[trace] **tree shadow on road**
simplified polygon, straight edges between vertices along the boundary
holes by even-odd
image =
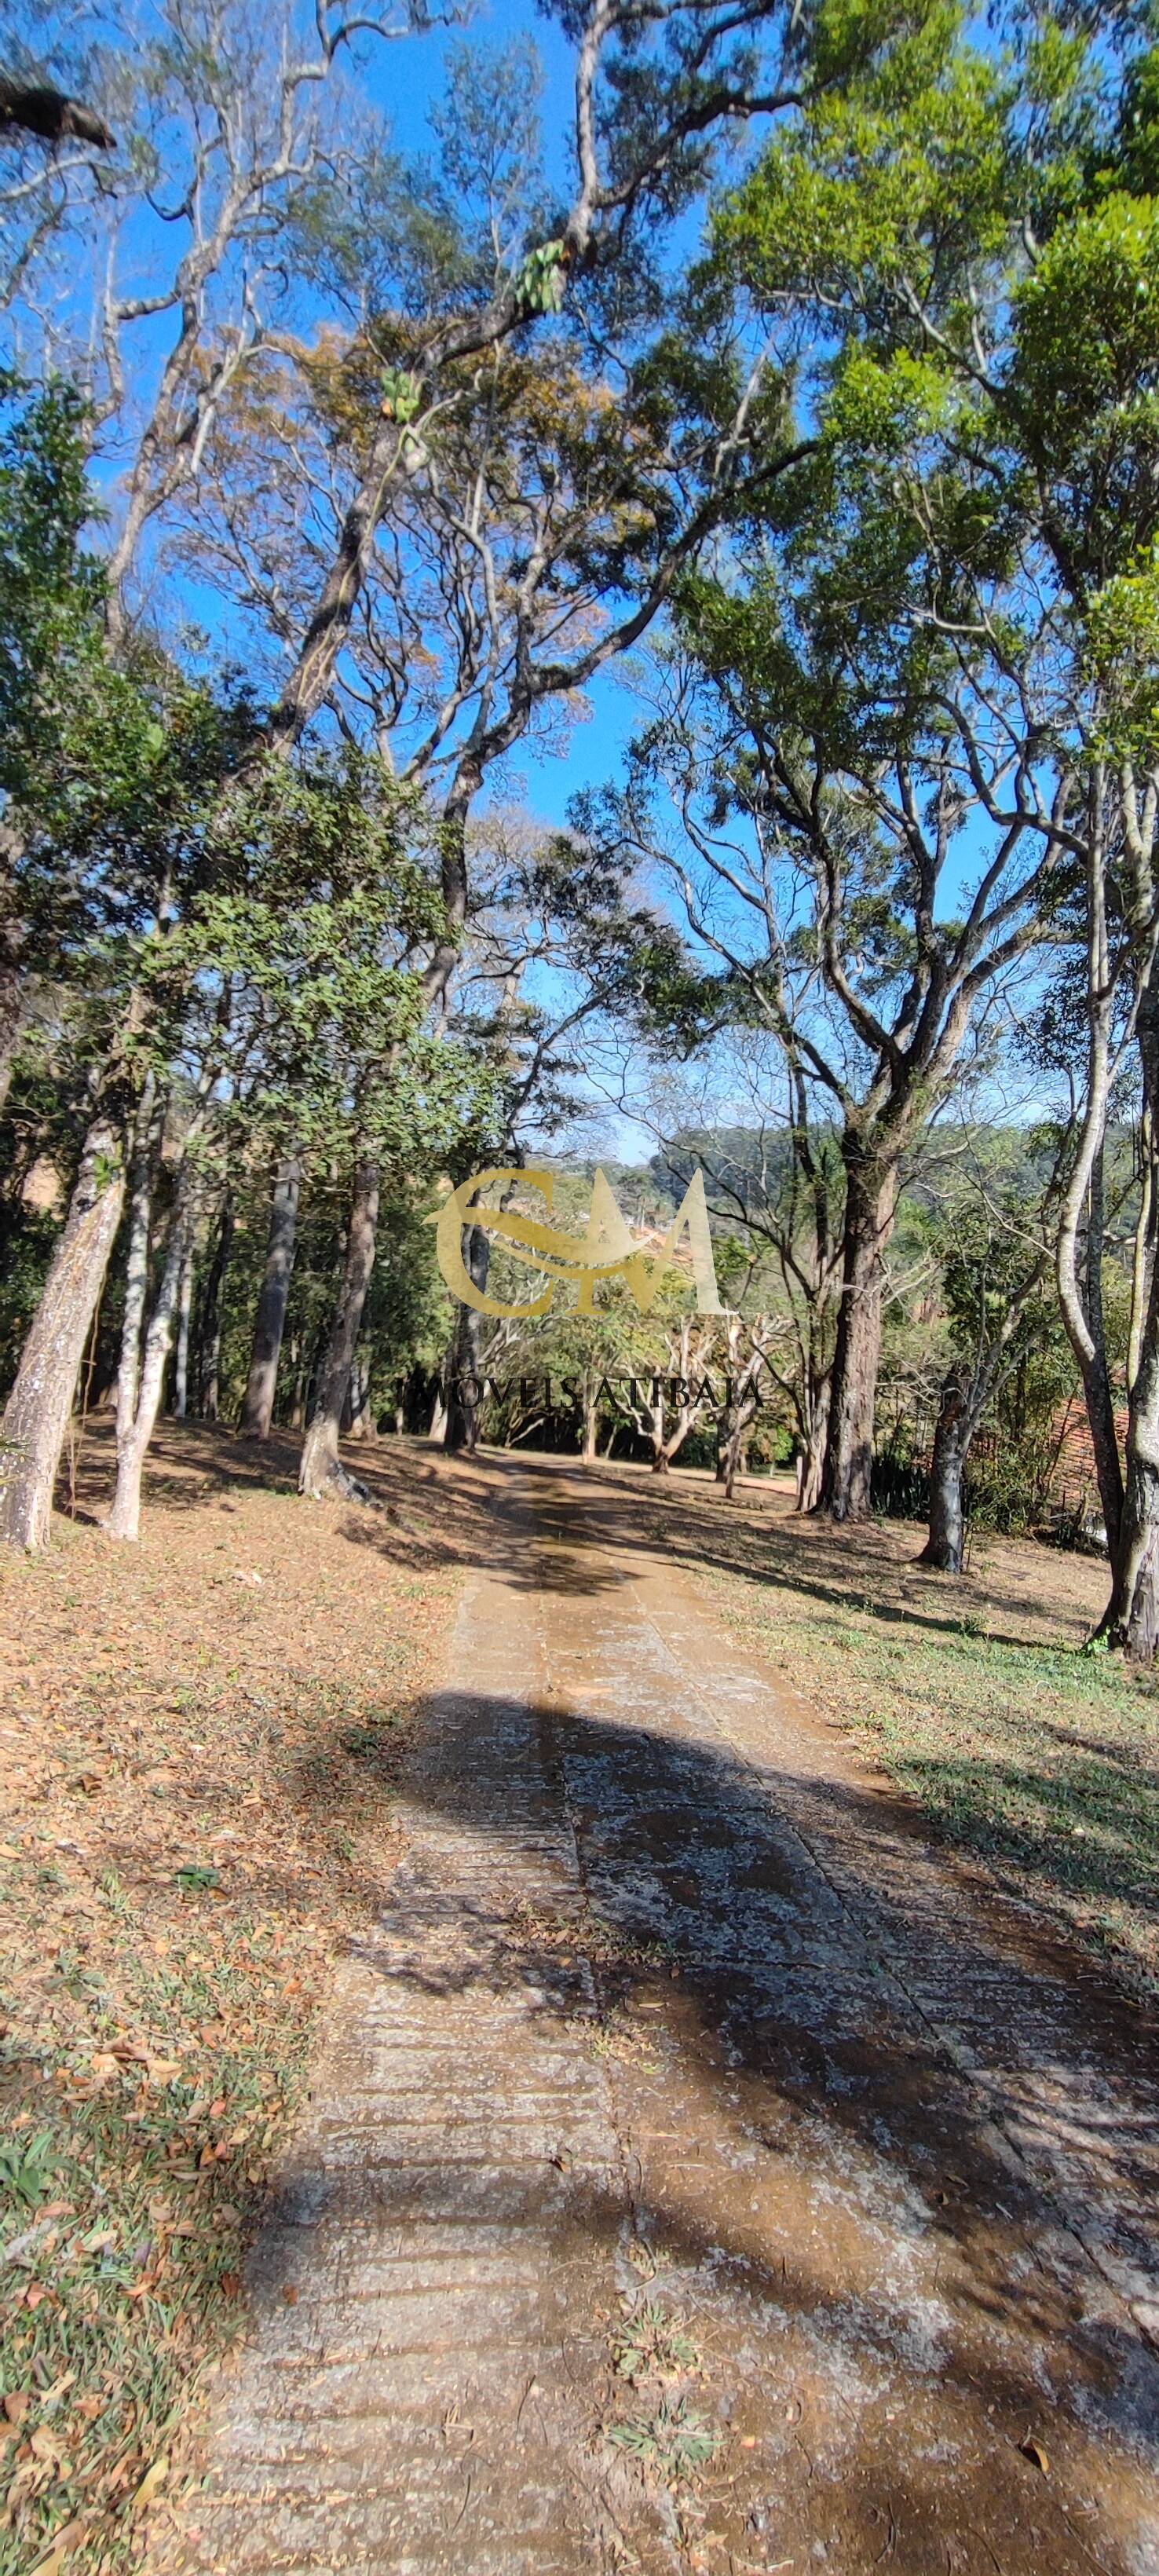
[[[442,1694],[417,1732],[403,1787],[416,1852],[357,1962],[409,2020],[420,1997],[453,2010],[464,1997],[526,1998],[531,2032],[548,2024],[595,2055],[611,2086],[628,2196],[528,2141],[526,2188],[536,2209],[556,2210],[561,2247],[576,2229],[623,2253],[625,2222],[647,2296],[694,2320],[731,2426],[730,2468],[711,2513],[738,2553],[752,2545],[776,2460],[778,2553],[807,2529],[843,2569],[999,2566],[1009,2576],[1136,2566],[1104,2517],[1113,2489],[1124,2526],[1159,2507],[1159,2363],[1112,2283],[1159,2286],[1159,2251],[1150,2222],[1159,2107],[1150,2031],[1129,2006],[1099,1991],[1045,1935],[1003,1927],[921,1866],[925,1851],[905,1802],[757,1766],[717,1740],[463,1689]],[[451,2153],[467,2162],[426,2180],[393,2150],[357,2175],[384,2224],[448,2209],[486,2221],[506,2190],[472,2160],[470,2136]],[[504,1889],[512,1767],[541,1784],[528,1825],[547,1856],[546,1891],[533,1903]],[[480,1870],[447,1884],[438,1862],[463,1837]],[[1020,2446],[1050,2417],[1050,2477]],[[509,2082],[535,2096],[513,2041]],[[477,2115],[484,2132],[493,2111],[480,2073]]]

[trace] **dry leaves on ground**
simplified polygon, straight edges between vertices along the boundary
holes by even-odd
[[[419,1448],[383,1445],[366,1469],[388,1510],[299,1503],[289,1442],[257,1452],[205,1428],[168,1426],[159,1441],[139,1548],[116,1546],[87,1519],[59,1519],[45,1557],[6,1563],[0,1576],[0,1659],[8,1676],[0,1722],[0,1892],[3,1896],[0,2169],[0,2365],[3,2369],[1,2576],[65,2566],[78,2550],[88,2571],[132,2562],[147,2519],[182,2473],[179,2444],[193,2382],[241,2315],[244,2249],[308,2067],[312,2028],[335,1952],[375,1908],[399,1847],[391,1790],[407,1725],[441,1662],[462,1559],[479,1541],[476,1479]],[[109,1474],[107,1435],[89,1433],[77,1493],[82,1513],[97,1508]]]

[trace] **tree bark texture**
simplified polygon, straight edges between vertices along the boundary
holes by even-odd
[[[1076,1155],[1060,1208],[1055,1261],[1056,1279],[1063,1322],[1081,1374],[1112,1570],[1117,1565],[1124,1490],[1106,1345],[1102,1293],[1103,1208],[1103,1157],[1113,1078],[1112,1047],[1115,987],[1108,932],[1106,866],[1102,813],[1103,783],[1096,773],[1090,784],[1092,821],[1087,850],[1087,1060],[1084,1108]],[[1080,1278],[1080,1249],[1084,1212],[1086,1219],[1084,1277]]]
[[[732,1501],[737,1475],[743,1472],[749,1433],[757,1409],[755,1400],[750,1398],[732,1408],[725,1448],[724,1475],[725,1501]]]
[[[1111,1643],[1124,1648],[1136,1660],[1154,1662],[1159,1644],[1159,1267],[1153,1279],[1139,1365],[1132,1393],[1128,1429],[1126,1483],[1117,1544],[1112,1554],[1112,1597],[1104,1624]]]
[[[54,1489],[80,1365],[123,1210],[125,1189],[121,1137],[104,1115],[95,1119],[86,1136],[78,1175],[66,1221],[25,1346],[0,1430],[0,1539],[26,1549],[40,1548],[48,1542]]]
[[[165,1369],[172,1343],[191,1223],[189,1167],[187,1163],[179,1176],[160,1283],[145,1337],[136,1405],[131,1420],[123,1426],[118,1416],[116,1484],[112,1504],[103,1524],[108,1536],[134,1543],[139,1539],[142,1471],[160,1408]]]
[[[818,1507],[823,1489],[828,1437],[828,1414],[824,1402],[819,1402],[811,1413],[796,1459],[797,1511],[810,1514]]]
[[[23,1021],[25,999],[20,936],[17,926],[11,922],[0,924],[0,1111],[4,1107],[9,1089]]]
[[[200,1296],[197,1333],[198,1361],[197,1367],[198,1409],[203,1418],[213,1422],[218,1419],[220,1404],[220,1365],[222,1330],[222,1294],[231,1251],[235,1224],[235,1210],[231,1188],[227,1185],[219,1212],[214,1247]]]
[[[154,1076],[147,1075],[134,1121],[130,1166],[124,1296],[116,1410],[118,1443],[128,1434],[136,1411],[141,1353],[141,1339],[148,1284],[153,1185],[159,1126]]]
[[[825,1464],[817,1508],[839,1521],[863,1519],[870,1513],[875,1406],[881,1343],[883,1256],[893,1230],[898,1194],[898,1162],[867,1157],[858,1139],[847,1132],[843,1145],[846,1174],[842,1292],[834,1358]]]
[[[172,1408],[174,1417],[179,1420],[186,1419],[188,1407],[189,1354],[193,1280],[193,1244],[190,1232],[184,1246],[177,1296],[177,1323]]]
[[[343,1275],[328,1348],[319,1379],[314,1412],[305,1438],[299,1472],[299,1493],[317,1499],[334,1489],[360,1494],[356,1480],[346,1475],[339,1462],[339,1429],[375,1257],[380,1185],[378,1166],[368,1158],[361,1158],[357,1164]]]
[[[964,1473],[972,1427],[960,1374],[952,1371],[944,1386],[935,1433],[931,1473],[928,1540],[918,1562],[957,1576],[963,1569],[965,1538]]]
[[[1112,1573],[1112,1595],[1103,1624],[1110,1642],[1141,1662],[1154,1662],[1159,1651],[1159,1266],[1152,1249],[1150,1282],[1129,1392],[1125,1487],[1118,1531],[1113,1545],[1108,1531]],[[1153,966],[1138,1018],[1138,1041],[1144,1088],[1143,1132],[1148,1152],[1143,1204],[1153,1226],[1156,1198],[1156,1161],[1159,1148],[1159,995],[1155,991],[1157,969]]]
[[[266,1265],[256,1313],[252,1354],[240,1426],[243,1437],[266,1439],[271,1429],[285,1320],[296,1247],[297,1220],[303,1167],[301,1155],[292,1153],[281,1160],[276,1170],[268,1236]]]
[[[443,1446],[450,1452],[474,1453],[478,1445],[482,1390],[479,1376],[482,1316],[475,1308],[460,1303],[448,1356],[449,1381]],[[491,1245],[484,1227],[473,1226],[466,1230],[463,1255],[466,1271],[481,1294],[486,1292]]]

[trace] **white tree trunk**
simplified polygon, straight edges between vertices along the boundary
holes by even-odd
[[[192,1235],[188,1232],[182,1261],[178,1297],[178,1311],[173,1400],[174,1417],[183,1421],[187,1416],[189,1347],[193,1275],[193,1250]]]
[[[113,1501],[103,1524],[108,1535],[131,1542],[138,1541],[143,1466],[159,1412],[166,1363],[171,1345],[182,1270],[189,1233],[188,1166],[179,1177],[161,1281],[146,1335],[137,1402],[131,1423],[117,1440],[117,1478]]]
[[[48,1543],[55,1483],[82,1357],[124,1205],[125,1178],[117,1132],[103,1116],[89,1129],[68,1215],[25,1346],[0,1429],[0,1540],[34,1550]]]
[[[151,1072],[146,1079],[135,1118],[129,1184],[129,1218],[120,1360],[117,1383],[117,1442],[128,1436],[136,1412],[141,1354],[141,1335],[147,1296],[154,1164],[157,1135],[156,1085]]]

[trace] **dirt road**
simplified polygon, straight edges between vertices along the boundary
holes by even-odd
[[[841,1742],[728,1643],[688,1573],[645,1544],[630,1488],[549,1463],[496,1461],[493,1560],[467,1582],[445,1686],[418,1732],[401,1816],[410,1841],[375,1939],[345,1966],[305,2128],[253,2267],[249,2334],[218,2391],[206,2491],[185,2512],[184,2564],[283,2576],[349,2568],[400,2576],[545,2576],[633,2568],[725,2576],[1002,2571],[1002,2576],[1159,2576],[1159,2093],[1152,2031],[1026,1921],[987,1902]]]

